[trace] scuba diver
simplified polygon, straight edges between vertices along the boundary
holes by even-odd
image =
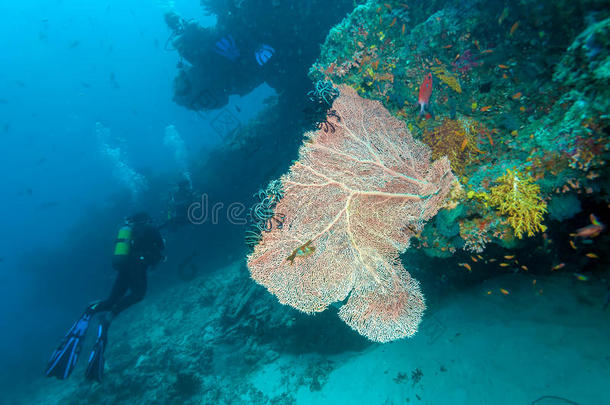
[[[167,210],[167,221],[160,227],[163,228],[167,226],[171,229],[174,230],[189,223],[189,207],[196,201],[196,197],[192,187],[191,183],[188,178],[180,181],[175,189],[170,193]]]
[[[97,338],[90,356],[85,374],[87,379],[101,382],[104,366],[104,353],[107,341],[107,332],[112,319],[124,310],[142,300],[145,296],[147,285],[147,269],[166,259],[161,253],[165,246],[158,227],[153,226],[151,217],[146,213],[138,213],[126,219],[123,227],[119,230],[115,246],[113,261],[113,267],[119,272],[110,294],[107,299],[90,304],[68,332],[59,346],[51,356],[45,372],[46,376],[52,376],[62,379],[69,377],[76,363],[92,317],[101,312],[108,312],[100,320]]]

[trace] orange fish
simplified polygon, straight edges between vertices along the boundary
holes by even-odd
[[[458,265],[463,267],[467,269],[470,273],[472,270],[471,266],[467,263],[458,263]]]
[[[491,289],[490,291],[489,289],[486,293],[487,295],[491,295],[492,293]]]
[[[512,96],[513,99],[518,99],[522,97],[522,93],[521,92],[517,92],[519,93],[516,93],[513,95]]]
[[[380,6],[376,9],[376,13],[379,13],[380,12],[382,7]]]
[[[592,259],[597,259],[600,257],[594,253],[587,253],[585,256]]]
[[[402,27],[401,32],[403,36],[405,32],[405,24],[403,24]]]
[[[508,79],[508,76],[504,73],[502,76],[503,79]]]
[[[484,50],[480,53],[485,54],[489,54],[495,52],[491,49],[487,49],[485,50]]]
[[[471,260],[474,262],[477,262],[477,259],[473,256],[471,256]]]
[[[523,265],[521,267],[524,271],[528,271],[529,270],[527,266]]]
[[[443,46],[444,49],[448,49],[452,48],[453,45],[450,44],[448,45]]]
[[[499,64],[498,67],[502,69],[510,69],[510,66],[505,65],[503,64]]]
[[[507,267],[511,265],[507,263],[506,263],[500,263],[499,266],[502,267]]]
[[[535,286],[537,281],[538,280],[534,279],[532,284]]]
[[[510,35],[511,37],[519,26],[520,22],[520,21],[518,21],[514,23],[510,30],[509,36]]]
[[[389,10],[393,9],[392,8],[390,4],[386,3],[384,3],[384,6]]]
[[[522,106],[518,109],[522,112],[525,112],[526,108],[523,106]]]
[[[433,77],[431,73],[428,73],[421,85],[419,92],[418,103],[420,106],[419,118],[424,115],[425,111],[429,111],[429,102],[431,95],[433,87]]]
[[[477,40],[475,40],[474,43],[478,50],[480,50],[480,48],[479,41]]]
[[[500,290],[502,294],[507,295],[511,294],[510,293],[508,290],[501,288]]]
[[[569,243],[572,249],[577,250],[577,248],[575,244],[571,239],[569,242]]]
[[[391,27],[396,23],[397,19],[396,17],[395,17],[390,24],[389,27]]]
[[[564,266],[565,268],[565,262],[564,264],[563,262],[559,264],[552,267],[552,271],[558,270],[563,268]]]
[[[364,46],[364,45],[361,41],[357,41],[357,45],[361,48],[365,47]]]
[[[508,260],[510,260],[514,258],[516,256],[512,255],[505,255],[504,258]]]
[[[577,229],[575,236],[585,238],[592,238],[597,236],[605,229],[605,225],[598,220],[594,214],[590,214],[591,225],[581,228]]]
[[[477,255],[477,257],[481,260],[483,260],[483,257],[481,255]]]
[[[485,107],[481,107],[480,111],[485,112],[489,111],[492,107],[493,106],[483,106]]]

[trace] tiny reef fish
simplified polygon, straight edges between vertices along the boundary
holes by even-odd
[[[518,99],[522,97],[522,93],[521,92],[517,92],[519,93],[515,93],[513,96],[512,94],[512,98],[516,100],[517,99]]]
[[[467,269],[470,273],[472,270],[471,266],[467,263],[458,263],[458,265],[463,267]]]
[[[605,229],[605,225],[598,220],[594,214],[590,214],[589,218],[591,222],[591,224],[582,228],[579,228],[574,236],[584,238],[592,238],[597,236]]]
[[[510,293],[509,291],[503,288],[500,289],[500,290],[502,294],[507,295],[511,294]]]
[[[483,112],[486,112],[490,110],[491,110],[492,106],[484,106],[483,108],[482,106],[480,110]]]
[[[286,260],[290,262],[290,265],[293,265],[296,257],[307,257],[314,253],[315,249],[315,246],[311,246],[312,240],[309,240],[309,241],[294,250],[290,256],[288,256]]]
[[[419,91],[418,103],[421,108],[419,114],[420,118],[424,114],[426,110],[429,111],[429,103],[432,92],[433,86],[433,77],[431,73],[428,73],[421,85]]]
[[[585,256],[592,259],[597,259],[600,257],[594,253],[587,253]]]
[[[563,268],[564,266],[565,268],[565,263],[561,262],[563,263],[559,263],[559,264],[552,267],[552,271],[558,270]]]
[[[512,36],[516,30],[519,26],[520,25],[520,21],[516,21],[512,26],[510,30],[509,36]]]
[[[589,279],[589,277],[579,273],[573,273],[576,278],[580,281],[588,281]]]

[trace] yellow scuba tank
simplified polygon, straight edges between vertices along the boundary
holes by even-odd
[[[128,223],[119,229],[116,240],[114,249],[113,264],[115,268],[125,262],[131,251],[133,229]]]

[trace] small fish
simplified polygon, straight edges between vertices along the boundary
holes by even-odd
[[[513,95],[511,97],[516,100],[516,99],[520,99],[522,97],[522,93],[520,92],[518,92]]]
[[[460,149],[460,151],[464,151],[468,143],[468,139],[466,138],[465,137],[461,144]],[[475,261],[476,263],[476,259],[472,258],[474,262]]]
[[[506,8],[503,9],[503,11],[500,16],[498,20],[498,24],[500,25],[508,15],[509,14],[509,10],[507,6]]]
[[[418,103],[421,108],[419,114],[420,117],[424,115],[426,111],[430,112],[429,107],[429,103],[432,92],[433,86],[433,77],[431,73],[428,73],[421,85],[419,91]]]
[[[523,271],[528,271],[529,270],[527,266],[523,265],[522,264],[521,269],[525,270]]]
[[[525,112],[526,108],[523,106],[522,106],[518,109],[522,112]]]
[[[590,214],[591,225],[581,228],[579,228],[574,236],[584,238],[591,238],[596,237],[605,229],[605,225],[598,220],[594,214]]]
[[[509,263],[505,263],[503,262],[498,264],[500,265],[498,266],[503,267],[507,267],[511,265]]]
[[[357,41],[357,45],[361,48],[364,48],[364,44],[360,41]]]
[[[404,35],[406,27],[404,23],[402,26],[401,33],[403,35]]]
[[[554,271],[561,269],[565,267],[565,263],[562,262],[557,265],[553,266],[551,270]]]
[[[505,255],[504,258],[508,260],[514,259],[516,257],[513,255]]]
[[[497,259],[493,258],[492,258],[488,260],[490,261],[488,262],[492,263],[497,261]]]
[[[597,259],[600,257],[594,253],[587,253],[585,256],[592,259]]]
[[[487,49],[480,52],[483,54],[489,54],[495,52],[491,49]]]
[[[473,256],[471,256],[471,260],[474,262],[477,262],[478,260]]]
[[[452,48],[453,45],[450,44],[448,45],[443,46],[444,49],[448,49]]]
[[[289,261],[292,266],[296,257],[303,257],[303,258],[307,257],[311,255],[315,252],[315,246],[311,246],[312,240],[309,240],[309,241],[299,247],[293,251],[291,255],[287,257],[286,261]]]
[[[471,266],[467,263],[458,263],[458,265],[463,267],[467,269],[470,272],[472,272],[472,270]]]
[[[480,255],[477,255],[477,257],[481,260],[485,259]]]
[[[577,248],[575,244],[571,239],[569,242],[569,243],[571,247],[573,250],[577,250]]]
[[[588,281],[589,279],[589,277],[585,275],[578,273],[573,273],[577,280],[582,281]]]
[[[534,286],[536,285],[537,281],[535,278],[532,283]]]
[[[502,294],[507,295],[511,294],[510,293],[509,291],[503,288],[500,289],[500,290]]]
[[[519,26],[520,25],[520,21],[516,21],[512,26],[510,30],[509,36],[512,36],[516,30]]]
[[[492,293],[491,289],[490,291],[489,289],[486,293],[487,295],[491,295]]]
[[[492,108],[492,106],[484,106],[482,107],[481,107],[480,111],[485,112],[490,111]]]
[[[502,69],[510,69],[510,66],[502,64],[499,64],[498,67]]]
[[[475,39],[474,44],[479,51],[480,49],[480,47],[479,42],[480,41],[476,40]]]
[[[384,5],[387,9],[391,11],[392,10],[392,6],[389,4],[388,3],[384,3]]]
[[[502,76],[503,79],[508,79],[508,76],[504,73]]]
[[[389,27],[391,27],[396,23],[397,19],[395,16],[394,18],[390,24]]]

